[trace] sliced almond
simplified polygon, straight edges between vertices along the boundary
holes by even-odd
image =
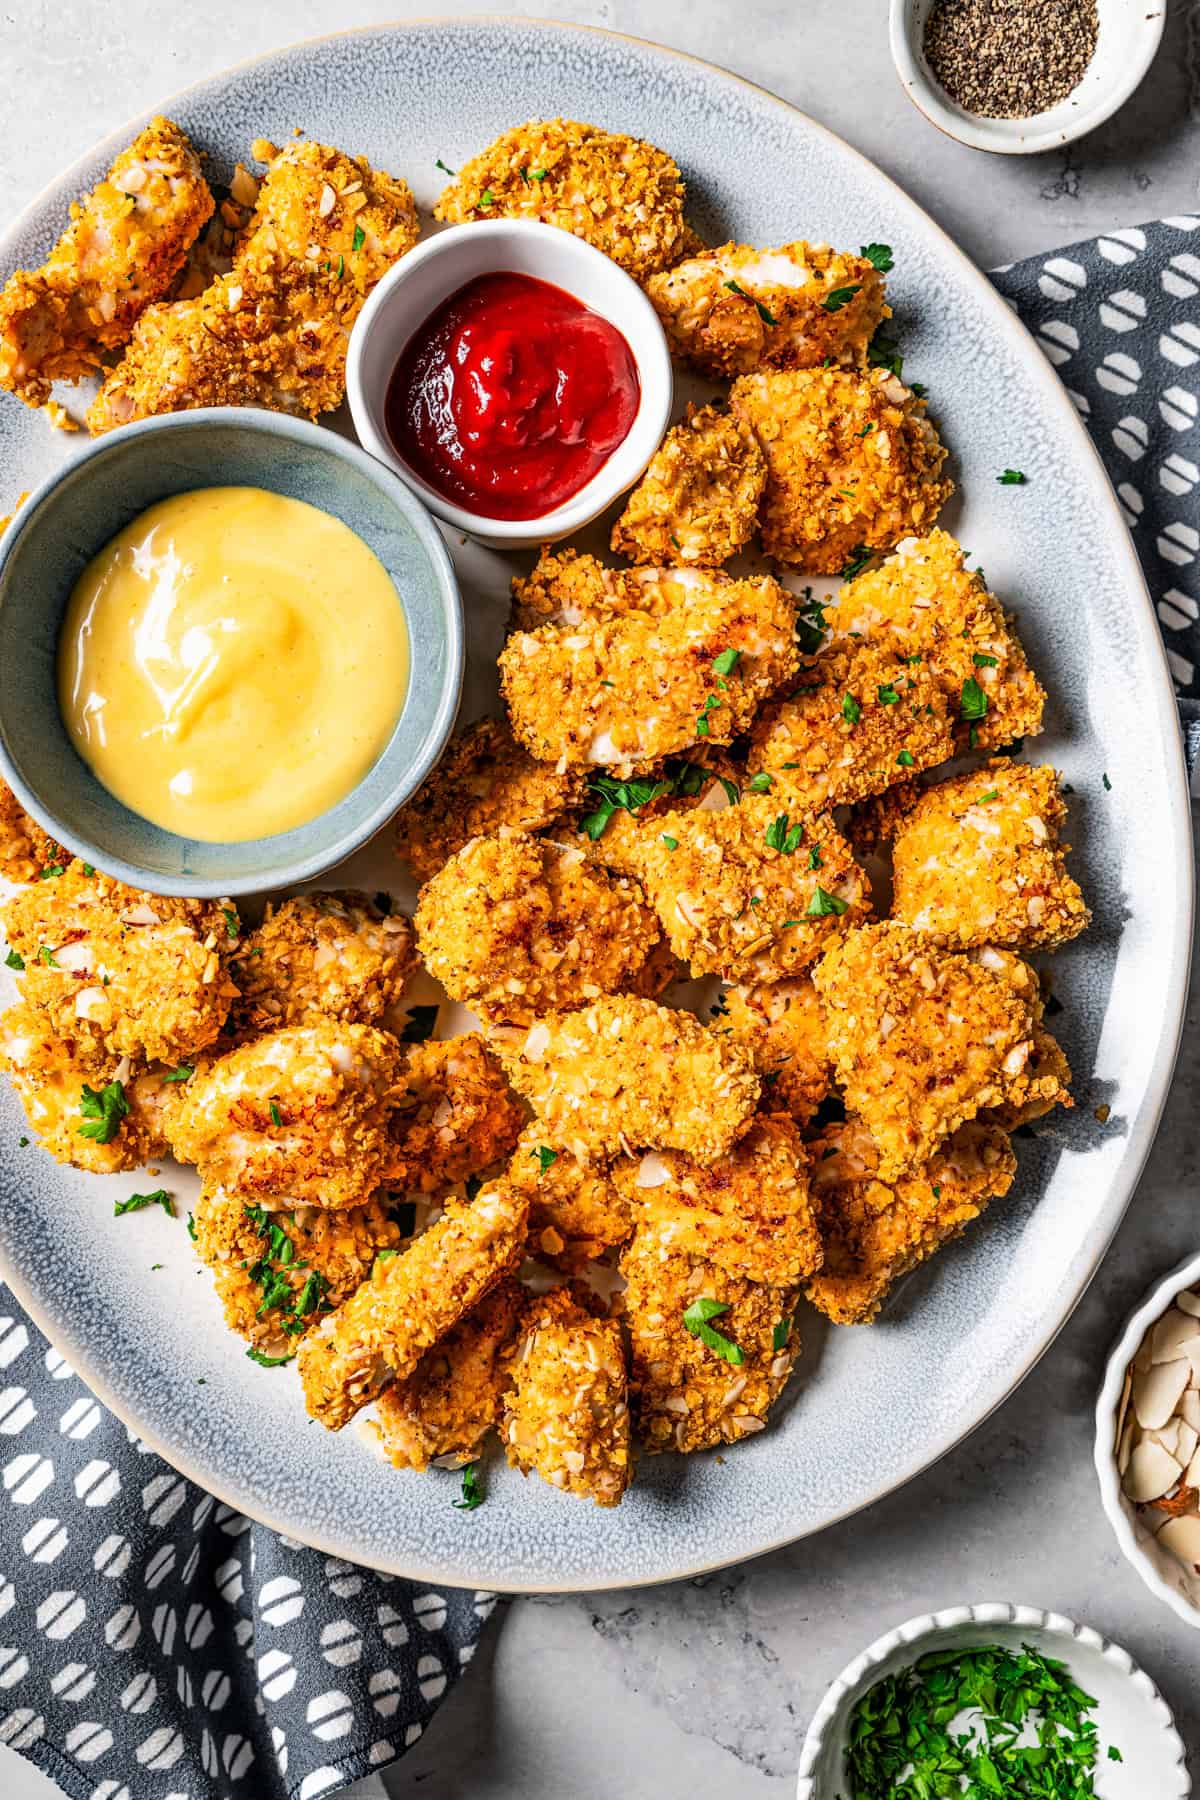
[[[1148,1333],[1139,1345],[1132,1362],[1133,1369],[1140,1372],[1149,1368],[1152,1360],[1150,1338]]]
[[[643,1156],[638,1168],[635,1183],[638,1188],[653,1188],[663,1185],[672,1179],[671,1169],[660,1156],[652,1151]]]
[[[1176,1296],[1174,1305],[1186,1314],[1200,1319],[1200,1297],[1190,1291],[1185,1290]]]
[[[1193,1387],[1189,1387],[1182,1396],[1177,1410],[1180,1416],[1187,1424],[1200,1433],[1200,1393]]]
[[[1136,1375],[1133,1386],[1133,1407],[1139,1422],[1145,1430],[1155,1430],[1164,1427],[1172,1417],[1189,1381],[1191,1365],[1188,1359],[1182,1358],[1176,1361],[1156,1363],[1148,1370]]]
[[[1183,1474],[1180,1464],[1152,1439],[1144,1439],[1134,1447],[1123,1482],[1124,1491],[1133,1502],[1143,1504],[1158,1498],[1169,1491]]]
[[[1126,1425],[1120,1436],[1117,1455],[1118,1472],[1121,1477],[1125,1475],[1133,1449],[1135,1435],[1137,1431],[1136,1421],[1131,1419]]]
[[[1160,1444],[1162,1448],[1185,1465],[1189,1458],[1179,1453],[1178,1440],[1181,1422],[1177,1417],[1172,1417],[1163,1427],[1148,1431],[1147,1435]]]
[[[1200,1517],[1193,1514],[1170,1519],[1156,1535],[1156,1543],[1163,1545],[1186,1569],[1200,1575]]]
[[[1200,1433],[1180,1417],[1175,1421],[1176,1429],[1176,1439],[1173,1454],[1185,1467],[1189,1466],[1200,1443]]]
[[[1173,1307],[1154,1325],[1151,1340],[1151,1354],[1153,1363],[1172,1362],[1179,1356],[1192,1338],[1200,1338],[1200,1317],[1190,1316]]]

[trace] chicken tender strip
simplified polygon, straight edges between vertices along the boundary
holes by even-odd
[[[790,1288],[821,1266],[821,1247],[810,1202],[808,1157],[796,1123],[784,1114],[761,1115],[727,1155],[707,1167],[678,1152],[647,1151],[639,1160],[620,1158],[613,1166],[612,1179],[639,1221],[647,1221],[663,1248],[683,1252],[748,1281]]]
[[[871,913],[871,901],[865,877],[830,817],[788,813],[771,798],[751,795],[723,810],[668,813],[640,831],[639,868],[644,886],[672,949],[696,975],[718,974],[728,981],[768,982],[798,975],[818,959],[834,937]]]
[[[784,1108],[803,1127],[831,1092],[833,1080],[821,1002],[810,975],[766,985],[731,987],[724,992],[709,1028],[717,1035],[727,1034],[748,1051],[763,1082],[764,1104],[772,1108]]]
[[[64,852],[21,807],[11,789],[0,780],[0,876],[14,883],[26,883],[38,879],[54,864],[65,865],[70,859],[69,852]]]
[[[533,120],[506,132],[466,164],[439,197],[434,209],[435,218],[456,224],[503,217],[534,219],[570,232],[607,254],[640,283],[669,265],[683,252],[688,240],[683,216],[684,185],[674,160],[650,143],[583,123],[562,118],[546,121]]]
[[[861,1122],[852,1118],[826,1127],[812,1143],[813,1185],[825,1255],[824,1267],[807,1283],[806,1294],[813,1305],[836,1325],[871,1323],[895,1282],[955,1237],[994,1199],[1006,1194],[1016,1173],[1016,1159],[1004,1131],[978,1121],[961,1127],[927,1164],[887,1183],[878,1177],[878,1155],[872,1136]]]
[[[730,1042],[714,1038],[691,1013],[670,1010],[647,1000],[627,996],[608,998],[575,1012],[548,1016],[526,1032],[498,1033],[496,1043],[514,1086],[530,1103],[551,1147],[568,1150],[585,1163],[645,1148],[679,1149],[707,1164],[724,1155],[747,1127],[759,1099],[760,1085],[746,1053]]]
[[[687,259],[651,279],[646,288],[674,351],[701,373],[716,378],[732,378],[761,369],[812,369],[830,362],[863,365],[869,341],[882,320],[890,316],[882,275],[869,259],[798,240],[774,249],[760,249],[731,242]]]
[[[559,771],[535,759],[515,740],[506,721],[483,717],[458,734],[416,795],[397,814],[396,850],[422,885],[474,838],[494,836],[502,826],[529,833],[541,832],[566,811],[583,803],[586,784],[581,770]]]
[[[246,1201],[303,1202],[335,1209],[366,1204],[383,1179],[389,1155],[388,1114],[401,1071],[401,1048],[389,1035],[372,1027],[329,1020],[282,1030],[233,1050],[191,1077],[169,1126],[172,1146],[179,1159],[196,1165],[204,1178]]]
[[[618,1505],[632,1477],[627,1376],[620,1328],[615,1320],[596,1318],[560,1289],[531,1306],[521,1341],[511,1359],[511,1385],[506,1395],[502,1432],[509,1463],[526,1474],[534,1472],[554,1487],[606,1507]]]
[[[825,1008],[830,1053],[850,1111],[859,1116],[879,1147],[879,1178],[886,1180],[924,1166],[947,1138],[984,1108],[1025,1101],[1031,1090],[1031,1064],[1042,1005],[1035,974],[1021,959],[990,949],[975,958],[942,951],[905,925],[884,921],[844,933],[816,968],[813,977]]]
[[[323,1018],[373,1025],[398,997],[417,962],[411,925],[403,913],[383,910],[363,892],[347,891],[305,894],[268,908],[262,925],[249,935],[239,952],[235,973],[242,994],[235,1007],[235,1027],[241,1035],[255,1036],[285,1027],[319,1022]]]
[[[375,1260],[372,1274],[338,1310],[325,1316],[300,1344],[298,1366],[309,1412],[330,1430],[339,1430],[378,1394],[391,1376],[404,1381],[415,1372],[424,1353],[446,1336],[518,1263],[526,1234],[528,1201],[502,1182],[482,1190],[472,1203],[450,1200],[440,1218],[398,1255]]]
[[[351,329],[376,282],[416,242],[419,228],[414,200],[406,183],[336,150],[306,139],[272,152],[253,216],[240,242],[232,269],[194,298],[148,309],[138,324],[124,360],[110,373],[88,414],[89,429],[96,435],[131,420],[203,406],[255,405],[311,418],[337,407],[344,397],[346,352]]]
[[[987,591],[980,571],[967,571],[961,546],[940,529],[923,538],[906,539],[886,562],[848,582],[826,617],[834,642],[864,639],[891,647],[902,657],[918,656],[944,688],[956,719],[961,748],[997,749],[1041,731],[1045,693],[1030,668],[1014,628],[996,597]]]
[[[1068,846],[1058,844],[1058,833],[1068,814],[1055,770],[996,757],[984,767],[927,789],[902,822],[893,845],[893,916],[952,949],[991,944],[1011,949],[1049,948],[1070,941],[1085,929],[1091,916],[1077,884],[1064,868]]]
[[[125,345],[146,306],[162,299],[183,266],[190,247],[213,212],[213,200],[192,145],[177,125],[157,116],[116,159],[108,173],[83,201],[72,204],[70,224],[39,270],[14,272],[0,291],[0,386],[35,408],[48,402],[54,381],[78,382],[97,368],[105,355]]]
[[[638,1435],[649,1453],[673,1450],[685,1453],[731,1443],[764,1429],[769,1411],[787,1381],[800,1346],[795,1320],[796,1291],[752,1283],[669,1245],[649,1222],[640,1226],[620,1262],[628,1285],[622,1301],[630,1342],[630,1398]],[[715,1302],[725,1310],[711,1317],[711,1327],[733,1348],[735,1362],[689,1333],[683,1318],[700,1300]]]
[[[628,612],[605,620],[513,633],[500,657],[501,682],[515,734],[536,757],[565,768],[600,764],[625,776],[697,746],[726,745],[749,725],[761,702],[797,671],[793,598],[770,577],[736,581],[713,572],[672,571],[670,586],[681,598],[660,611]]]
[[[76,860],[21,891],[4,908],[0,918],[12,950],[25,961],[20,984],[24,1000],[44,1010],[60,1034],[91,1046],[93,1053],[179,1063],[216,1040],[237,990],[229,974],[229,962],[239,940],[240,926],[232,903],[165,897],[130,888]]]
[[[732,415],[712,405],[699,410],[689,404],[684,421],[670,429],[610,534],[612,551],[640,564],[721,566],[749,543],[756,527],[758,509],[766,481],[766,462],[751,429]]]
[[[904,538],[931,527],[954,486],[941,472],[947,455],[924,405],[888,370],[875,367],[862,375],[827,367],[815,370],[765,371],[739,377],[730,395],[732,410],[754,430],[766,458],[769,476],[759,518],[764,550],[779,561],[813,574],[839,574],[866,548],[889,549]]]
[[[92,1044],[62,1033],[42,1009],[21,1003],[0,1014],[0,1068],[8,1072],[31,1129],[45,1150],[58,1161],[92,1173],[109,1174],[135,1168],[169,1153],[163,1129],[164,1066],[148,1069],[126,1057],[115,1058],[96,1053]]]
[[[491,1169],[510,1155],[525,1121],[525,1111],[509,1087],[502,1068],[478,1033],[468,1033],[442,1041],[433,1040],[404,1047],[404,1059],[388,1119],[388,1153],[383,1179],[393,1187],[410,1192],[434,1193]]]
[[[671,759],[647,774],[624,780],[597,773],[588,781],[589,810],[570,824],[569,841],[613,872],[637,877],[643,831],[667,813],[697,809],[718,811],[737,800],[742,772],[727,754],[719,750],[692,751],[687,758]]]
[[[383,1389],[376,1404],[379,1435],[385,1454],[396,1468],[423,1470],[433,1462],[441,1466],[460,1466],[477,1458],[489,1431],[500,1422],[508,1374],[505,1356],[518,1327],[528,1297],[517,1282],[505,1277],[483,1300],[478,1307],[422,1356],[412,1375]]]
[[[659,936],[656,922],[637,885],[590,862],[583,853],[502,828],[495,837],[475,839],[447,863],[421,890],[415,917],[418,944],[425,966],[451,997],[473,1008],[485,1020],[528,1023],[543,1013],[568,1009],[631,985]]]
[[[547,1143],[545,1128],[536,1120],[521,1135],[509,1166],[507,1180],[529,1198],[530,1253],[570,1270],[602,1256],[606,1250],[623,1243],[633,1231],[632,1207],[614,1183],[605,1163],[581,1161],[566,1150],[557,1150]]]
[[[317,1207],[284,1202],[282,1207],[248,1203],[211,1183],[204,1187],[193,1214],[193,1236],[198,1256],[212,1271],[228,1329],[270,1355],[290,1355],[295,1341],[316,1323],[321,1314],[339,1306],[368,1277],[377,1253],[397,1250],[403,1241],[399,1226],[380,1199],[334,1212]]]

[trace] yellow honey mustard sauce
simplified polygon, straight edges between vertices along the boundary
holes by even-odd
[[[76,749],[104,786],[137,814],[182,836],[232,844],[285,831],[309,821],[341,800],[370,769],[388,742],[400,712],[409,680],[409,643],[402,602],[388,573],[368,545],[342,521],[302,501],[250,487],[215,487],[186,492],[160,502],[136,518],[91,560],[72,591],[58,645],[59,707]]]

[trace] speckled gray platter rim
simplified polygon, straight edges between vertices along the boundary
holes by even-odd
[[[16,1158],[12,1105],[0,1115],[0,1269],[21,1301],[98,1394],[151,1448],[230,1505],[332,1555],[416,1579],[508,1591],[582,1591],[686,1577],[795,1541],[880,1498],[948,1451],[1015,1388],[1072,1312],[1127,1207],[1161,1112],[1181,1032],[1192,926],[1190,819],[1178,727],[1163,649],[1136,558],[1099,460],[1055,375],[988,283],[915,204],[858,153],[775,97],[697,59],[591,28],[486,17],[380,25],[279,51],[177,95],[162,106],[205,141],[247,88],[258,110],[239,124],[238,155],[254,135],[286,137],[293,122],[406,174],[426,207],[439,184],[415,149],[432,105],[437,119],[424,148],[454,163],[516,119],[564,112],[664,140],[685,167],[700,229],[770,242],[796,235],[894,243],[899,253],[891,283],[911,375],[929,382],[967,497],[947,522],[987,564],[990,585],[1016,601],[1029,650],[1052,692],[1049,727],[1037,750],[1072,780],[1077,867],[1096,905],[1097,929],[1056,959],[1056,990],[1066,996],[1066,1039],[1080,1072],[1080,1106],[1023,1147],[1019,1186],[981,1229],[913,1279],[872,1332],[824,1333],[806,1312],[804,1362],[772,1428],[722,1458],[648,1459],[622,1508],[600,1514],[501,1468],[489,1471],[489,1504],[470,1515],[452,1511],[453,1478],[401,1476],[376,1464],[349,1432],[317,1444],[290,1389],[245,1385],[239,1350],[204,1309],[202,1344],[186,1330],[198,1308],[181,1274],[166,1302],[107,1262],[120,1256],[90,1179]],[[0,270],[28,260],[50,241],[65,202],[89,184],[136,127],[132,121],[54,182],[0,241]],[[0,454],[38,455],[32,427],[13,430],[10,407],[0,418]],[[1028,489],[986,489],[1018,452],[1031,480]],[[387,75],[397,104],[384,123],[371,89]],[[996,507],[996,491],[1031,501],[1020,522]],[[1089,1110],[1098,1094],[1113,1105],[1109,1130],[1096,1129]],[[1113,772],[1110,802],[1097,797],[1099,768]]]

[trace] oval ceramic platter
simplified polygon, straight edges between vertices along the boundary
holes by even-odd
[[[154,1209],[114,1220],[110,1200],[131,1186],[65,1171],[28,1144],[16,1099],[0,1094],[0,1247],[10,1286],[86,1380],[152,1448],[231,1505],[336,1556],[420,1579],[506,1590],[581,1590],[675,1578],[767,1550],[866,1505],[940,1456],[1014,1388],[1071,1312],[1127,1205],[1157,1122],[1178,1040],[1191,930],[1190,827],[1176,716],[1155,621],[1127,534],[1096,456],[1058,379],[992,288],[921,211],[855,151],[785,104],[717,69],[649,45],[590,30],[490,18],[384,27],[297,46],[240,68],[165,103],[225,181],[257,136],[283,141],[299,128],[407,177],[426,210],[444,182],[437,160],[455,168],[504,128],[533,116],[569,115],[659,141],[682,165],[695,224],[709,240],[890,242],[896,258],[889,285],[907,376],[927,383],[962,493],[946,518],[1018,617],[1025,644],[1052,697],[1038,752],[1070,781],[1075,866],[1095,910],[1094,929],[1055,958],[1057,1021],[1077,1074],[1077,1106],[1020,1142],[1020,1179],[983,1225],[905,1284],[875,1328],[833,1331],[804,1314],[805,1355],[769,1430],[723,1454],[647,1459],[621,1508],[601,1513],[491,1461],[486,1506],[456,1511],[454,1473],[399,1474],[377,1460],[353,1429],[331,1437],[306,1419],[294,1371],[257,1368],[223,1327],[207,1275],[194,1261],[184,1224]],[[454,541],[466,597],[471,657],[463,717],[492,707],[510,563]],[[60,179],[0,241],[0,273],[41,260],[68,210],[135,130],[129,124]],[[31,488],[74,444],[7,399],[0,407],[0,477],[6,489]],[[385,838],[340,877],[414,899]],[[194,1191],[189,1174],[167,1174],[183,1214]],[[997,485],[1006,464],[1027,471],[1026,487]]]

